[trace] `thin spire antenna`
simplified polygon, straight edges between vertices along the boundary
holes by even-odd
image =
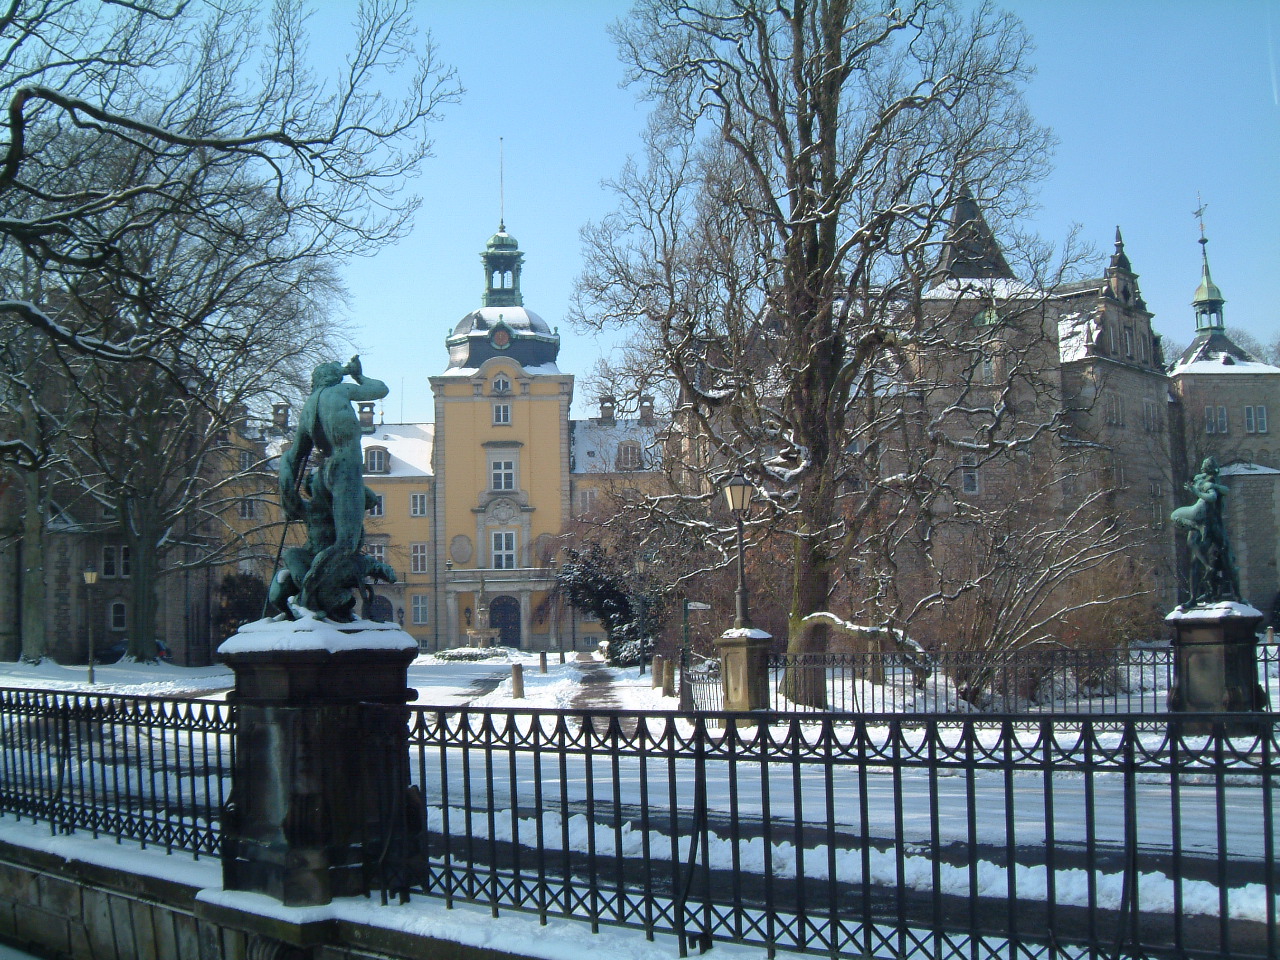
[[[1197,217],[1201,236],[1199,242],[1203,245],[1207,244],[1207,237],[1205,236],[1204,213],[1208,206],[1203,202],[1199,190],[1197,196],[1198,207],[1192,214]]]
[[[505,201],[504,178],[504,141],[502,137],[499,138],[499,189],[500,211],[500,230],[505,228]]]

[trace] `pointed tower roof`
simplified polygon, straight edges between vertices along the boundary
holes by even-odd
[[[1132,268],[1131,263],[1124,250],[1124,243],[1120,228],[1117,224],[1115,235],[1115,249],[1109,265],[1112,270],[1118,269],[1132,273]]]
[[[1014,275],[968,186],[963,186],[957,195],[950,224],[933,277],[935,282],[948,279],[1013,279]]]

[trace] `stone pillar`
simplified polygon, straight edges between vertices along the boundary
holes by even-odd
[[[532,611],[531,596],[528,590],[520,590],[518,594],[520,631],[520,646],[526,650],[532,649]]]
[[[1165,618],[1174,626],[1174,682],[1167,698],[1170,712],[1191,712],[1204,713],[1266,711],[1268,707],[1266,694],[1258,682],[1257,669],[1256,632],[1263,618],[1261,612],[1245,604],[1230,601],[1177,608]],[[1193,733],[1209,732],[1212,724],[1183,724],[1181,729]],[[1228,732],[1247,733],[1248,724],[1228,724]]]
[[[394,886],[413,835],[420,830],[421,804],[410,788],[405,703],[415,695],[406,686],[406,669],[418,650],[415,640],[393,624],[339,623],[308,619],[290,622],[259,621],[245,626],[218,650],[237,678],[231,699],[237,707],[236,752],[231,795],[223,816],[223,872],[225,889],[264,893],[290,906],[323,905],[332,898],[363,895],[372,884]]]
[[[764,710],[769,708],[769,683],[767,658],[772,636],[766,632],[752,628],[730,629],[715,641],[720,653],[724,711]]]
[[[458,596],[455,592],[449,591],[445,595],[446,619],[444,634],[444,639],[450,648],[459,646],[459,619]]]

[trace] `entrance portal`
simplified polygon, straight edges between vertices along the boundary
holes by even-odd
[[[499,630],[498,642],[505,646],[520,647],[520,607],[517,598],[505,595],[495,597],[490,604],[489,612],[490,628]]]

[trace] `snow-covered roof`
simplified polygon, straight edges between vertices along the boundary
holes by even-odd
[[[545,362],[541,364],[522,366],[521,368],[524,374],[532,376],[551,375],[560,375],[561,371],[555,362]],[[476,376],[481,372],[479,367],[451,367],[436,376],[445,377],[455,377],[464,378]],[[513,356],[511,359],[516,360]]]
[[[975,279],[947,279],[926,291],[922,299],[929,300],[985,299],[998,300],[1048,298],[1051,294],[1019,280],[1002,278],[979,278]]]
[[[626,419],[603,420],[590,419],[571,421],[571,452],[572,474],[585,474],[617,471],[617,450],[622,443],[629,441],[639,443],[642,453],[642,470],[657,469],[661,453],[657,440],[662,424],[654,420]]]
[[[1180,362],[1169,371],[1171,376],[1186,374],[1280,374],[1280,368],[1260,361],[1241,360],[1223,354],[1212,358],[1199,359],[1184,363]]]
[[[1091,312],[1085,311],[1073,311],[1058,316],[1058,330],[1059,352],[1062,362],[1069,362],[1084,359],[1089,355],[1089,346],[1096,342],[1098,331]]]
[[[1253,463],[1232,463],[1221,468],[1219,472],[1221,476],[1280,476],[1280,470]]]
[[[362,437],[362,448],[381,447],[387,450],[390,460],[388,472],[374,475],[381,477],[424,477],[432,475],[432,454],[434,431],[434,423],[414,423],[410,424],[384,424],[376,426],[374,432]]]

